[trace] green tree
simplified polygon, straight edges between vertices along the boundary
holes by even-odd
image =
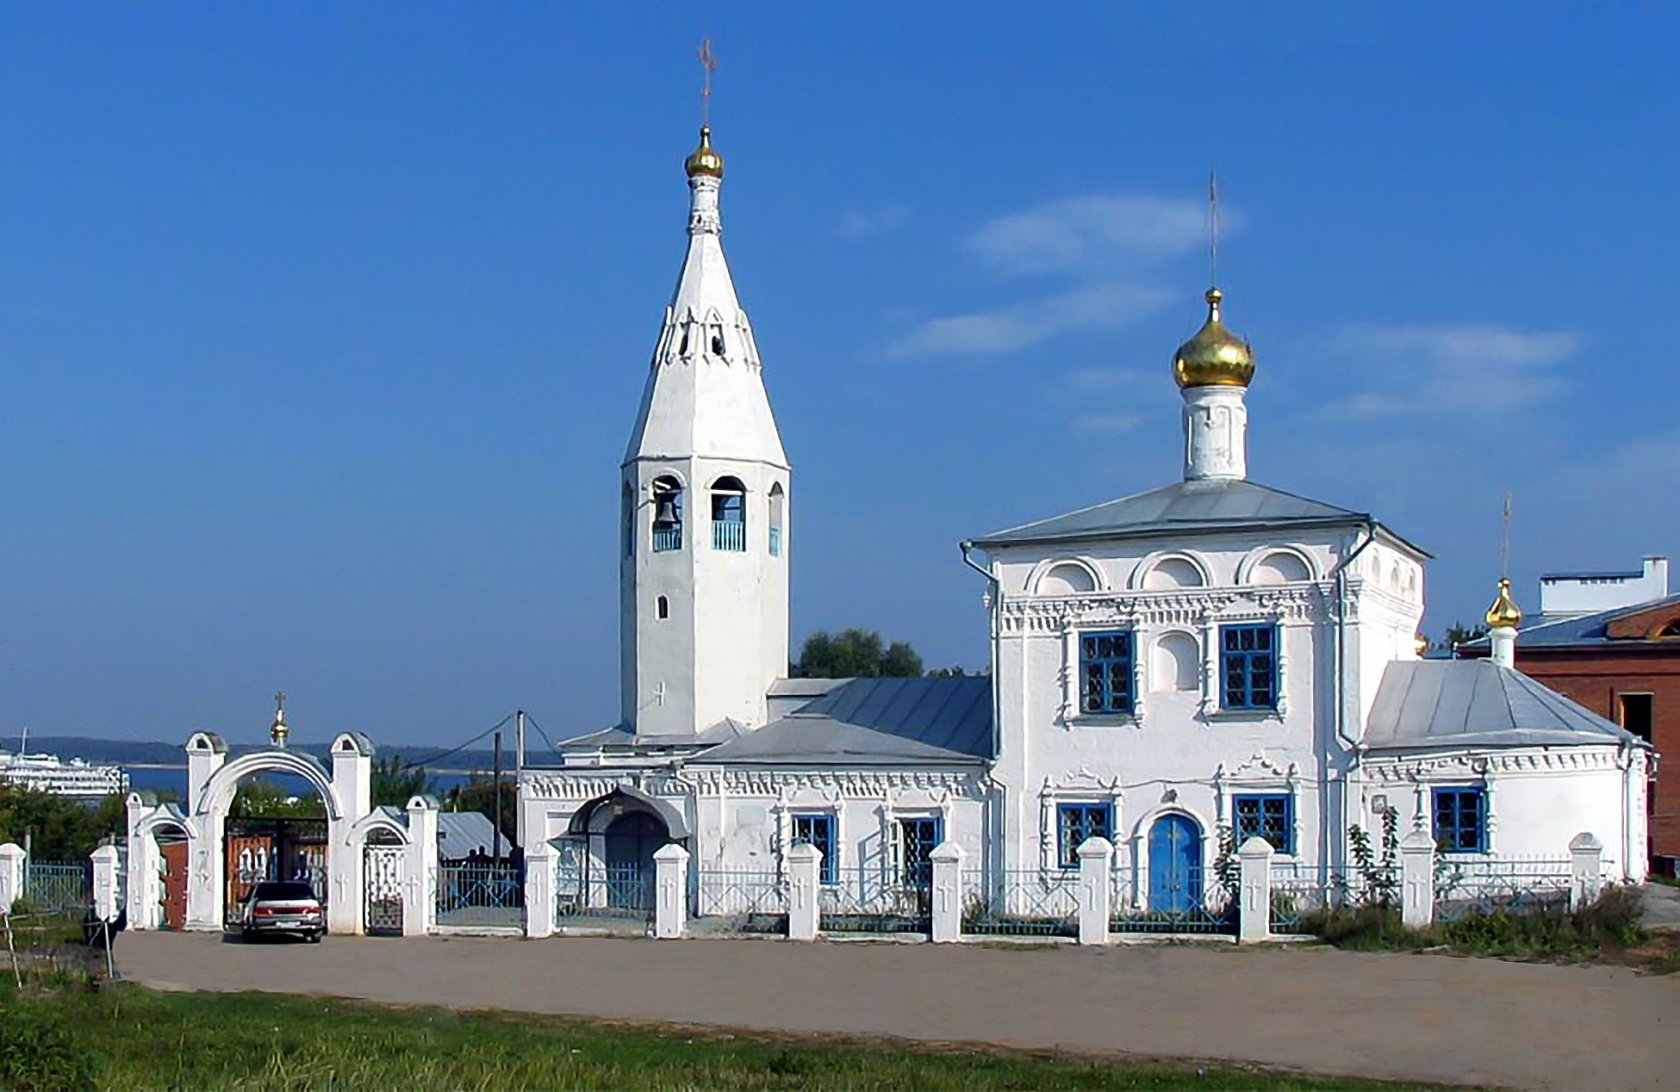
[[[256,778],[239,786],[229,807],[228,816],[239,818],[325,818],[325,804],[317,793],[296,794],[269,780]]]
[[[1433,647],[1438,651],[1451,652],[1457,645],[1479,639],[1488,633],[1487,625],[1479,624],[1466,626],[1463,622],[1454,622],[1445,632],[1441,640],[1435,643]]]
[[[125,799],[119,794],[108,795],[95,803],[9,785],[0,785],[0,842],[29,843],[32,855],[39,861],[81,861],[108,836],[120,836],[126,829]]]
[[[946,668],[936,668],[926,672],[929,678],[963,678],[968,676],[964,668],[959,665]]]
[[[819,678],[885,677],[917,677],[923,674],[923,661],[909,643],[900,641],[886,646],[878,632],[850,628],[833,635],[819,630],[807,638],[793,673],[798,677]]]
[[[397,753],[385,758],[376,758],[371,769],[371,795],[373,806],[385,805],[402,808],[415,796],[435,792],[435,783],[423,766],[407,767]]]

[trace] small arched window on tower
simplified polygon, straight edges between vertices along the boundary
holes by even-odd
[[[621,498],[622,552],[625,557],[631,557],[634,553],[635,525],[635,490],[631,483],[625,482],[622,487]]]
[[[652,534],[652,547],[655,552],[682,549],[682,484],[672,477],[660,477],[655,480],[652,488],[654,507]]]
[[[725,476],[713,482],[711,496],[713,531],[713,545],[716,550],[741,551],[746,550],[745,488],[738,478]]]
[[[726,356],[726,345],[721,322],[715,322],[708,325],[710,350],[714,356],[722,357]]]
[[[662,620],[668,619],[669,615],[669,604],[666,596],[661,595],[656,598],[656,615],[657,619]]]
[[[783,487],[779,482],[772,486],[769,496],[768,547],[770,556],[780,556],[782,551],[783,521],[785,497]]]

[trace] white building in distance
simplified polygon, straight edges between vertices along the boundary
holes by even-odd
[[[706,132],[686,164],[690,193],[687,257],[657,339],[641,407],[621,471],[622,716],[619,725],[565,742],[558,765],[520,771],[521,844],[550,841],[561,851],[561,887],[583,905],[637,909],[651,897],[652,852],[671,841],[685,845],[700,912],[706,876],[782,873],[790,846],[805,840],[823,851],[822,883],[839,893],[924,877],[935,846],[952,842],[974,869],[1055,876],[1075,867],[1077,846],[1096,835],[1114,842],[1114,889],[1126,903],[1171,915],[1208,902],[1222,850],[1259,834],[1300,872],[1327,875],[1351,868],[1354,829],[1430,830],[1449,862],[1562,856],[1578,831],[1599,837],[1613,877],[1644,877],[1647,745],[1513,670],[1507,640],[1519,615],[1504,590],[1489,613],[1497,651],[1490,661],[1419,660],[1416,646],[1428,554],[1371,515],[1303,498],[1248,480],[1245,394],[1256,368],[1251,348],[1223,326],[1220,290],[1208,290],[1208,321],[1171,362],[1184,402],[1181,478],[1158,489],[973,539],[963,553],[987,581],[992,671],[981,678],[787,680],[791,474],[763,383],[763,363],[720,247],[722,161]]]

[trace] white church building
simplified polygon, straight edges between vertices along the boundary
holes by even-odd
[[[1095,835],[1113,841],[1114,890],[1123,903],[1172,914],[1208,899],[1220,850],[1259,834],[1302,873],[1348,869],[1351,828],[1378,829],[1391,811],[1403,831],[1430,830],[1443,856],[1472,862],[1558,855],[1584,830],[1602,841],[1610,878],[1644,878],[1649,747],[1618,726],[1536,684],[1510,666],[1517,611],[1504,586],[1489,613],[1496,654],[1484,662],[1419,659],[1426,552],[1371,515],[1303,498],[1249,480],[1245,394],[1256,368],[1251,348],[1223,325],[1220,290],[1208,290],[1206,325],[1171,358],[1183,405],[1178,479],[1151,491],[974,538],[963,553],[985,582],[991,670],[981,678],[788,679],[792,473],[767,396],[760,352],[720,247],[722,162],[705,129],[686,166],[690,195],[687,256],[661,326],[621,473],[621,719],[615,726],[564,742],[556,764],[519,772],[521,844],[552,843],[562,855],[559,885],[581,904],[638,909],[651,897],[652,853],[671,842],[688,850],[691,894],[703,914],[706,876],[781,874],[796,842],[819,848],[824,888],[859,890],[870,876],[915,880],[941,842],[960,846],[971,869],[1054,874],[1077,866],[1076,847]]]

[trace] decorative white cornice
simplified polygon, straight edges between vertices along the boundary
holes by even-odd
[[[1323,581],[1283,585],[1178,589],[1167,591],[1127,591],[1060,597],[1006,597],[999,610],[1000,626],[1005,633],[1063,633],[1070,627],[1105,625],[1137,627],[1202,625],[1210,617],[1217,621],[1274,620],[1284,623],[1329,622],[1332,585]]]
[[[1489,774],[1561,774],[1618,769],[1616,747],[1585,746],[1550,749],[1517,749],[1494,751],[1473,751],[1436,754],[1366,756],[1361,762],[1362,769],[1373,782],[1384,785],[1395,785],[1442,776],[1485,776]]]
[[[656,796],[714,795],[721,793],[779,798],[803,790],[815,790],[836,803],[848,799],[878,800],[893,792],[912,790],[949,793],[953,798],[980,799],[985,792],[985,776],[977,772],[935,769],[869,769],[799,770],[688,768],[678,776],[665,771],[648,776],[642,790]],[[600,776],[599,770],[573,775],[560,771],[547,771],[540,775],[527,773],[521,785],[529,799],[582,802],[608,794],[622,786],[635,784],[630,773],[618,778]]]

